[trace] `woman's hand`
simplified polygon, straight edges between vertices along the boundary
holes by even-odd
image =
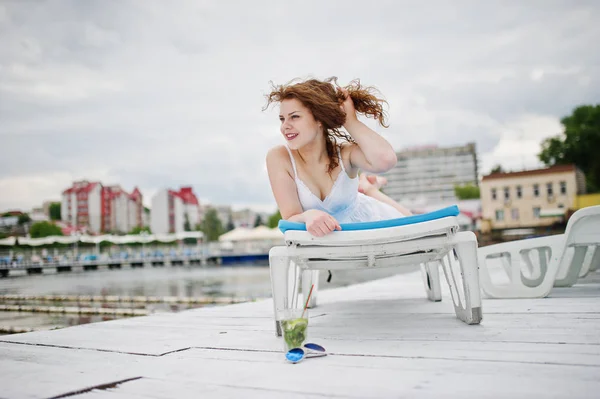
[[[319,210],[310,210],[305,212],[306,228],[309,233],[314,236],[321,237],[326,235],[336,230],[341,230],[341,227],[337,220],[327,213]]]
[[[339,87],[339,89],[346,97],[344,101],[340,106],[341,110],[346,114],[346,120],[344,124],[344,127],[349,124],[357,121],[358,120],[353,102],[351,97],[347,89]]]

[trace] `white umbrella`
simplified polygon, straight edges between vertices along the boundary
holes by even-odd
[[[243,227],[238,227],[224,234],[223,234],[218,238],[220,242],[233,241],[245,241],[247,238],[251,231],[250,229]]]

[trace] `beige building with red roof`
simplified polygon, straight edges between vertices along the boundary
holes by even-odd
[[[577,208],[577,196],[586,193],[585,176],[575,165],[558,165],[542,169],[503,173],[494,173],[483,177],[480,186],[482,210],[482,218],[488,229],[499,229],[546,226],[563,221],[568,210]]]

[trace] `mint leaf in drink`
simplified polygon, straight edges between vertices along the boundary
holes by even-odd
[[[299,319],[287,320],[283,320],[282,324],[284,339],[289,349],[290,348],[294,348],[301,347],[306,339],[306,335],[308,323],[308,319],[304,318],[297,318]]]

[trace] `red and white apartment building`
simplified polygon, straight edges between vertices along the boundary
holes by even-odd
[[[158,234],[177,233],[185,231],[185,225],[187,220],[192,231],[201,222],[201,208],[198,200],[191,187],[181,187],[179,191],[164,189],[158,191],[151,200],[151,219],[150,226],[153,234]]]
[[[132,193],[127,193],[119,186],[104,186],[99,182],[91,182],[84,180],[74,182],[71,187],[62,192],[61,211],[62,220],[71,226],[77,228],[84,228],[91,233],[98,233],[119,232],[126,233],[138,226],[143,226],[143,212],[142,195],[137,187]]]

